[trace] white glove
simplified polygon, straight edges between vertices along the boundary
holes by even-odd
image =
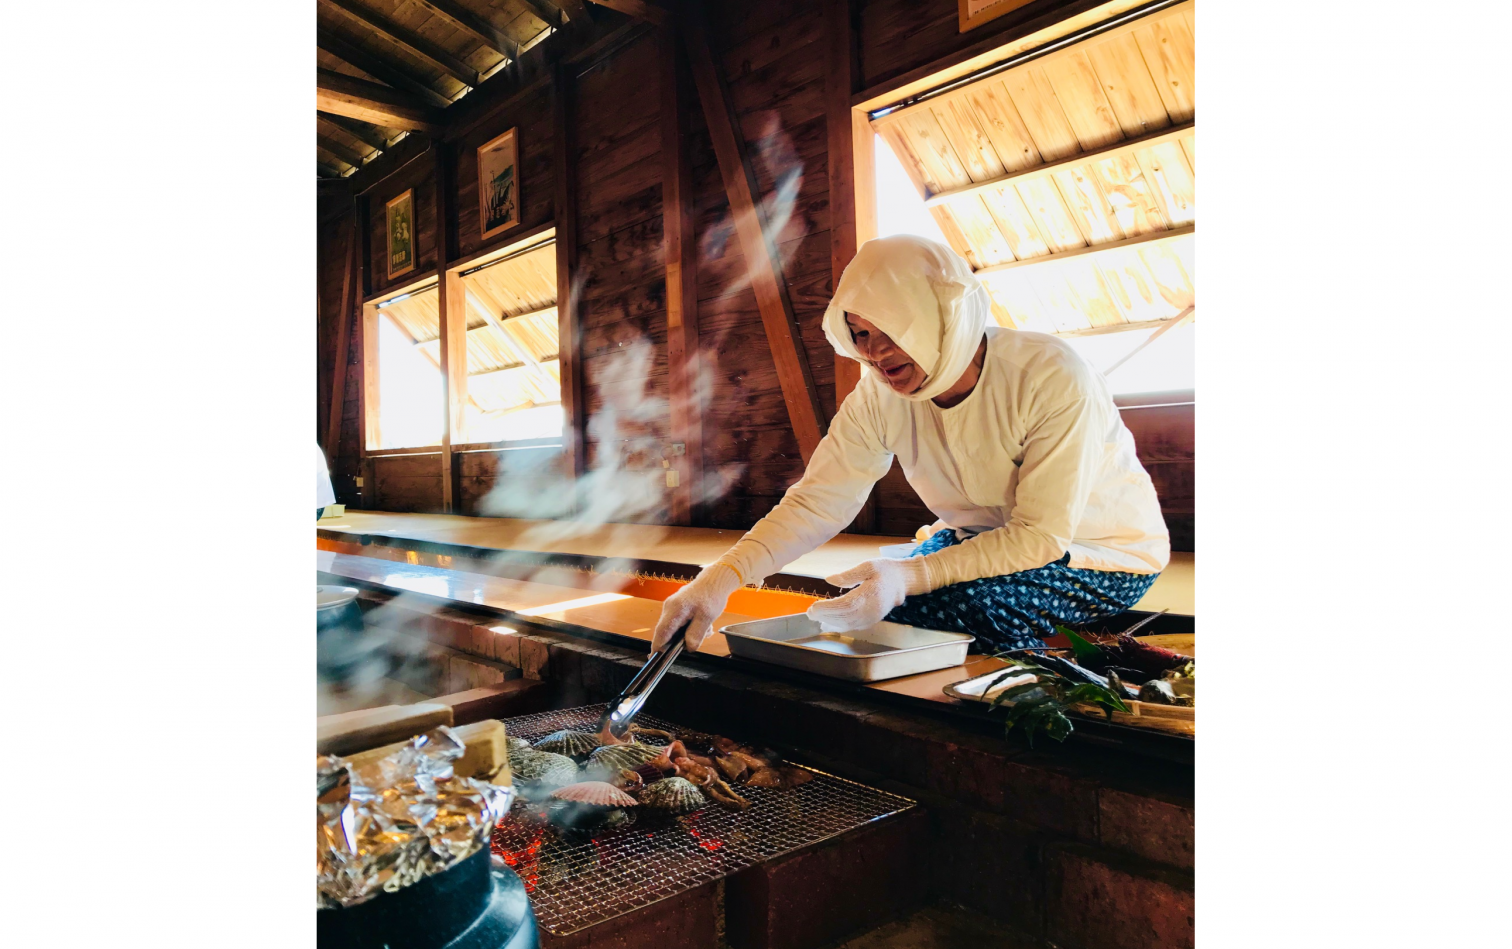
[[[744,584],[735,569],[721,562],[716,562],[703,569],[697,577],[664,601],[663,609],[654,630],[652,652],[659,650],[684,623],[689,623],[685,639],[685,651],[694,652],[711,630],[713,621],[721,614],[730,595]]]
[[[838,597],[813,603],[806,611],[806,616],[819,623],[824,632],[842,632],[867,628],[879,622],[908,596],[923,594],[932,590],[923,557],[915,557],[902,560],[877,559],[864,562],[849,570],[826,578],[826,582],[839,587],[856,587],[850,592]]]

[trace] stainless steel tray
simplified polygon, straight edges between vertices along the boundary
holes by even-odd
[[[867,629],[843,633],[824,633],[818,624],[803,614],[798,614],[728,625],[722,629],[732,656],[768,662],[849,681],[868,682],[948,668],[963,664],[973,636],[884,622]]]

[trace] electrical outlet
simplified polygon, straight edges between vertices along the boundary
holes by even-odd
[[[355,486],[359,488],[363,487],[364,483],[364,478],[358,475],[355,479]]]
[[[686,451],[685,443],[672,443],[671,447],[673,456],[681,456],[685,455]]]
[[[673,469],[666,470],[666,484],[668,488],[677,488],[680,484],[677,470]]]

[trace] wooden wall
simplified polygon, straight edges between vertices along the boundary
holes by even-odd
[[[663,36],[648,27],[567,68],[574,164],[583,397],[588,411],[586,467],[659,483],[670,440],[660,124]],[[717,0],[709,6],[709,31],[771,219],[782,223],[775,238],[806,354],[826,417],[835,412],[834,355],[822,334],[821,317],[833,290],[824,100],[824,6],[815,0],[779,0],[758,4]],[[704,119],[695,102],[688,142],[696,207],[698,338],[712,386],[704,414],[704,469],[731,478],[729,492],[695,514],[700,525],[744,530],[766,513],[802,473],[802,465]],[[491,113],[472,103],[466,131],[370,187],[360,298],[386,290],[384,202],[409,186],[415,189],[419,273],[435,266],[436,154],[446,156],[455,194],[448,235],[453,260],[509,243],[520,233],[555,221],[552,87],[539,79]],[[868,87],[928,66],[1024,19],[1013,14],[965,35],[955,32],[956,0],[863,0],[855,5],[861,83]],[[441,471],[439,455],[373,458],[364,495],[357,494],[358,391],[361,385],[360,307],[354,307],[341,440],[335,476],[339,500],[387,510],[441,511]],[[1191,549],[1191,421],[1189,408],[1124,413],[1164,501],[1177,549]],[[507,452],[466,452],[457,457],[456,508],[477,514],[495,484],[510,484],[506,506],[538,489],[542,497],[561,498],[561,454],[540,448]],[[478,235],[475,147],[511,127],[520,128],[522,226],[484,243]],[[345,256],[346,216],[330,210],[320,227],[321,400],[325,412]],[[933,519],[895,467],[878,486],[875,527],[879,533],[908,534]],[[667,518],[667,496],[619,519],[656,522]],[[1057,4],[1041,2],[1025,8],[1025,18]],[[618,16],[595,7],[595,20]]]

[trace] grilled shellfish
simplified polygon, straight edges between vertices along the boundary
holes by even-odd
[[[639,765],[649,763],[663,756],[663,749],[635,743],[630,744],[603,746],[594,749],[589,757],[588,765],[591,769],[613,775],[622,770],[633,770]]]
[[[546,736],[535,742],[534,750],[564,755],[580,761],[587,757],[590,753],[603,744],[597,735],[587,732],[563,729]]]
[[[640,802],[648,808],[675,815],[685,814],[699,809],[708,803],[707,799],[700,789],[685,779],[676,777],[662,779],[647,785],[640,793]]]
[[[567,756],[529,749],[521,751],[513,751],[508,755],[512,775],[523,796],[534,797],[576,781],[578,777],[578,766]]]
[[[596,781],[584,781],[560,787],[551,793],[552,799],[609,808],[635,806],[639,803],[635,798],[608,783]]]

